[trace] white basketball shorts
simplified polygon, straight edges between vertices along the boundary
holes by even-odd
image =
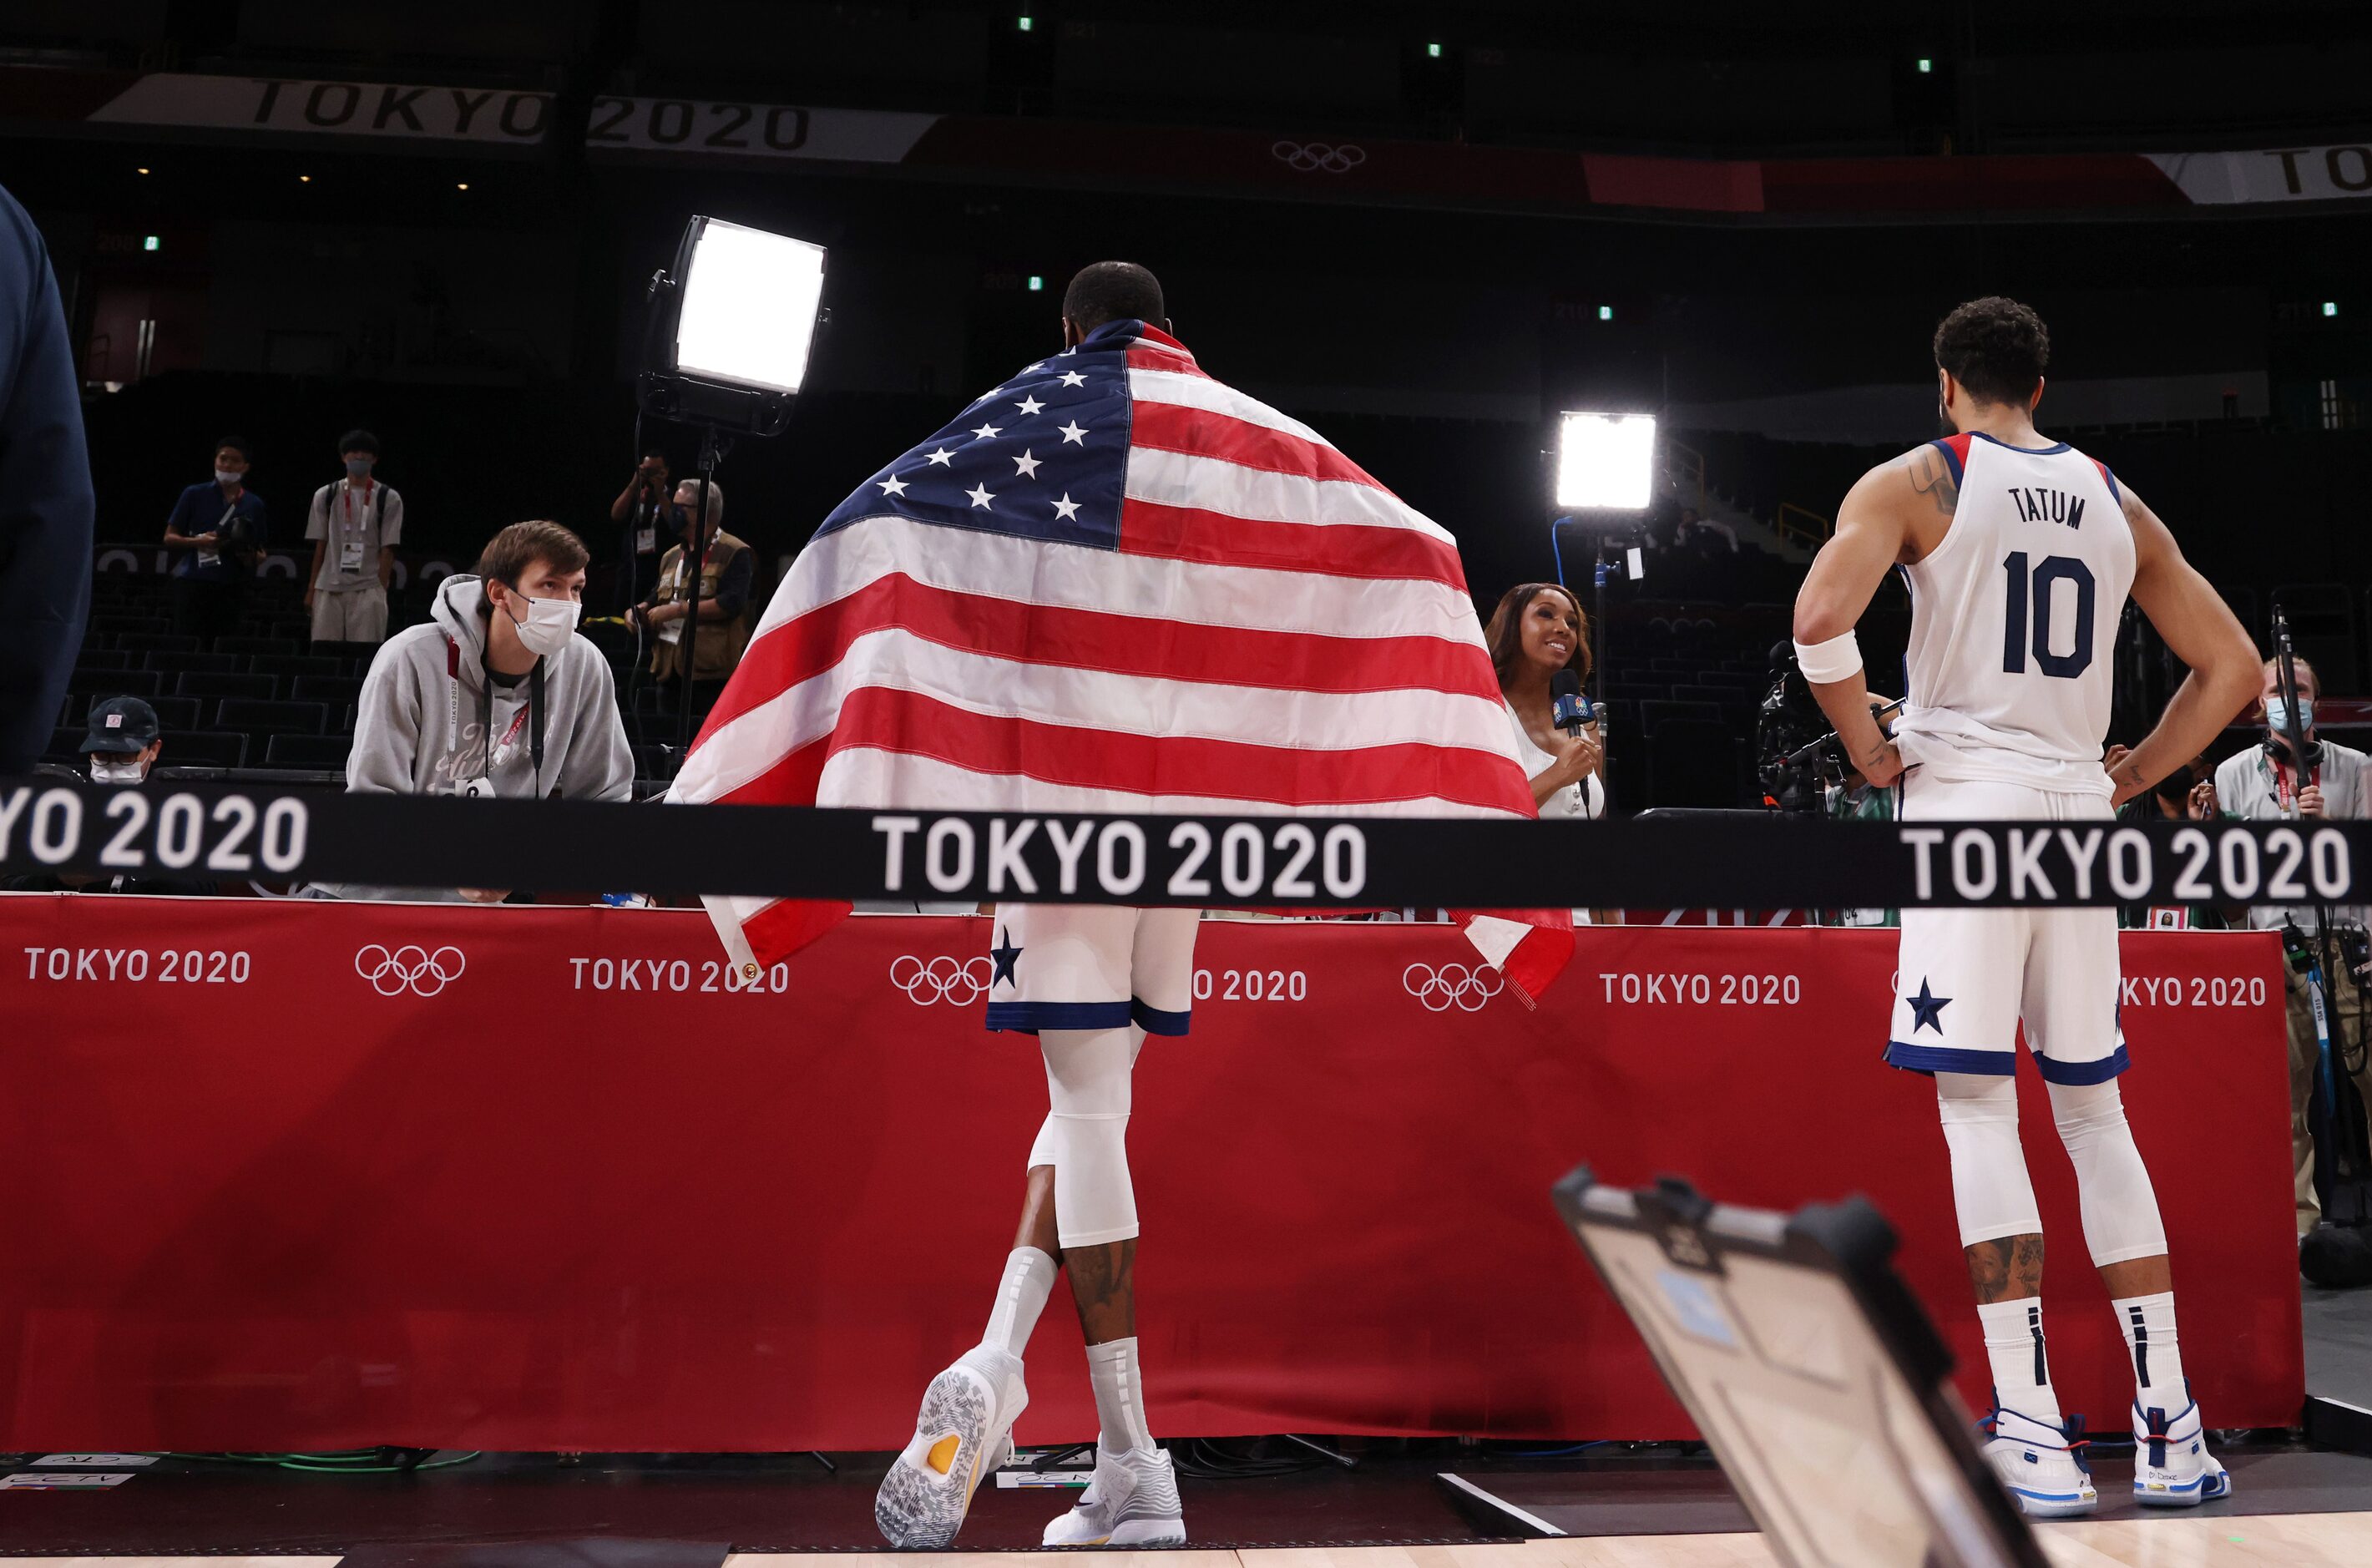
[[[1181,1036],[1189,1032],[1194,944],[1200,912],[1192,909],[1003,903],[995,909],[990,953],[993,966],[985,1027],[1034,1034],[1043,1029],[1101,1029],[1136,1024],[1151,1035]]]
[[[2093,1085],[2113,1078],[2130,1065],[2118,1016],[2121,973],[2116,912],[2110,908],[2035,909],[1903,909],[1887,1062],[1912,1071],[2008,1075],[2015,1070],[2017,1032],[2020,1022],[2044,1080],[2061,1085]],[[1915,769],[1905,779],[1898,814],[1901,820],[2048,820],[2110,822],[2114,812],[2105,797],[1992,781],[1939,780]]]

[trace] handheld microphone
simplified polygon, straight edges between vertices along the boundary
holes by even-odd
[[[1551,681],[1554,726],[1569,736],[1577,735],[1581,728],[1598,716],[1583,691],[1578,674],[1568,668],[1556,671]]]

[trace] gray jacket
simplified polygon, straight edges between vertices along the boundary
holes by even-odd
[[[401,794],[459,794],[472,781],[484,778],[499,797],[623,801],[631,798],[634,766],[616,703],[611,671],[598,649],[580,635],[543,663],[543,760],[539,772],[532,753],[531,678],[509,686],[488,682],[483,663],[487,624],[482,579],[457,574],[439,585],[430,622],[405,629],[380,646],[359,697],[355,734],[347,766],[348,791]],[[313,890],[330,897],[450,900],[459,897],[454,889],[401,889],[324,883]]]

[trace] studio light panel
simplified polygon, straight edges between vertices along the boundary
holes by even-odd
[[[820,305],[825,250],[811,243],[709,218],[700,227],[681,285],[682,297],[676,335],[676,368],[680,373],[742,387],[785,393],[797,393],[807,371]]]
[[[1656,420],[1653,415],[1566,412],[1561,416],[1556,454],[1555,505],[1566,509],[1640,510],[1650,505],[1653,490]]]

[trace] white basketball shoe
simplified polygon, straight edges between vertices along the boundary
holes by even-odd
[[[1989,1419],[1993,1434],[1982,1448],[1984,1455],[2026,1516],[2053,1519],[2087,1514],[2096,1509],[2099,1498],[2089,1473],[2076,1451],[2081,1445],[2081,1418],[2071,1418],[2062,1429],[2006,1408],[1997,1408]]]
[[[2199,1409],[2193,1400],[2170,1417],[2164,1409],[2135,1406],[2133,1412],[2135,1446],[2134,1491],[2137,1504],[2164,1507],[2190,1506],[2231,1494],[2230,1476],[2206,1448]]]
[[[945,1549],[958,1533],[979,1483],[1001,1465],[1011,1449],[1010,1429],[1028,1403],[1021,1360],[1002,1349],[983,1343],[967,1352],[929,1384],[918,1415],[915,1435],[892,1462],[877,1494],[875,1513],[878,1527],[890,1545],[903,1549]]]
[[[1182,1545],[1187,1539],[1170,1455],[1158,1449],[1133,1449],[1119,1455],[1109,1454],[1098,1444],[1095,1477],[1071,1511],[1048,1524],[1041,1541],[1047,1547]]]

